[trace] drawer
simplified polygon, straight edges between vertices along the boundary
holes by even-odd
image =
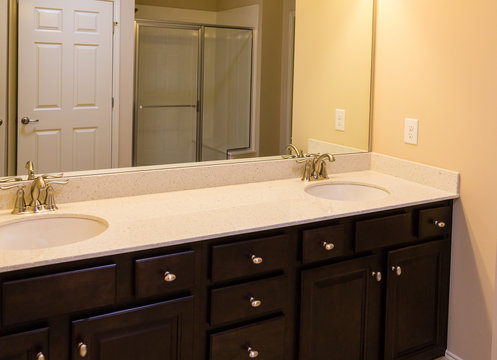
[[[215,325],[227,322],[241,320],[251,317],[272,312],[283,308],[286,302],[286,298],[288,294],[288,285],[286,276],[262,280],[216,289],[211,291],[211,315],[210,319],[211,325]]]
[[[185,290],[193,286],[195,281],[195,255],[193,250],[184,252],[149,258],[139,259],[135,261],[135,293],[136,297],[140,298],[162,294],[181,290]]]
[[[285,321],[283,317],[274,319],[211,335],[210,340],[211,349],[210,354],[210,360],[244,360],[257,357],[266,360],[284,360],[284,343]],[[250,350],[254,352],[251,355]],[[257,351],[258,356],[255,356]]]
[[[327,226],[303,231],[302,258],[303,263],[307,263],[329,259],[344,255],[345,251],[345,229],[344,225],[336,225],[334,226]]]
[[[213,246],[212,251],[212,269],[211,273],[213,281],[220,281],[257,274],[280,269],[285,268],[288,262],[288,237],[285,235],[276,236],[222,245]]]
[[[360,221],[356,221],[356,234],[355,251],[365,251],[383,247],[391,246],[403,243],[409,241],[410,237],[409,224],[408,220],[409,218],[408,214],[398,214],[384,217]]]
[[[40,352],[46,359],[49,355],[49,328],[43,328],[36,330],[0,337],[0,359],[9,359],[13,360],[18,359],[31,359],[42,358],[37,356]]]
[[[418,235],[421,240],[443,236],[449,234],[451,230],[452,220],[452,207],[448,206],[443,207],[439,207],[430,209],[420,210],[419,213],[419,220]]]
[[[116,300],[116,264],[84,269],[70,272],[59,273],[13,281],[3,283],[2,287],[3,295],[3,304],[2,309],[3,323],[7,325],[32,320],[47,318],[51,316],[96,308],[108,305],[114,304]]]

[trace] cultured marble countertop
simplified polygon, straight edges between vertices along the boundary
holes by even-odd
[[[336,201],[317,198],[304,191],[305,186],[311,186],[317,183],[304,184],[300,179],[288,179],[155,194],[62,204],[56,212],[47,214],[12,215],[8,210],[0,211],[0,225],[36,217],[83,215],[100,217],[109,223],[108,229],[96,237],[73,244],[42,249],[13,251],[0,249],[0,272],[9,271],[108,255],[173,245],[306,223],[355,215],[456,198],[458,194],[447,192],[378,172],[369,170],[331,175],[329,180],[318,182],[353,182],[373,185],[388,190],[389,195],[379,200],[363,201]]]

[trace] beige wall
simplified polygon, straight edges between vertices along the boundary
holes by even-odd
[[[459,171],[461,175],[461,200],[456,202],[454,215],[448,351],[465,360],[490,360],[497,240],[497,168],[494,148],[497,143],[497,1],[483,0],[476,2],[439,0],[380,0],[378,5],[373,144],[373,151]],[[403,143],[403,117],[419,118],[419,145],[410,145]]]
[[[295,68],[292,143],[305,150],[307,146],[307,139],[311,138],[356,148],[367,150],[369,141],[370,84],[373,2],[361,0],[297,0],[296,14]],[[345,132],[335,130],[335,112],[337,108],[346,110]]]

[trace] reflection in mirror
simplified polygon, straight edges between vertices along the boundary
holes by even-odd
[[[0,176],[24,174],[26,161],[33,160],[36,173],[102,170],[121,167],[180,164],[265,157],[284,154],[286,145],[292,141],[307,152],[335,152],[368,151],[372,34],[373,0],[135,0],[72,0],[24,0],[20,2],[9,0],[9,43],[6,31],[0,31],[0,48],[10,48],[9,61],[11,71],[0,61],[0,73],[10,75],[8,99],[0,98],[0,119],[5,118],[0,133],[5,139],[0,145]],[[126,68],[125,46],[134,47],[134,70]],[[126,102],[130,93],[134,93],[134,110]],[[0,91],[7,88],[5,76],[0,76]],[[134,38],[125,24],[134,25]],[[12,112],[3,111],[7,103]]]

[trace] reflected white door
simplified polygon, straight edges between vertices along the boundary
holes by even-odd
[[[18,145],[17,170],[19,174],[25,173],[24,165],[29,159],[34,162],[36,173],[111,168],[112,68],[113,3],[108,1],[88,0],[21,0],[19,4],[18,123]],[[20,122],[23,118],[35,121],[27,124]]]
[[[0,176],[6,176],[6,163],[7,143],[6,139],[7,119],[6,109],[7,110],[6,96],[7,90],[7,42],[8,2],[4,0],[0,1]]]
[[[137,105],[135,123],[135,165],[149,165],[191,162],[196,160],[197,138],[197,116],[199,49],[199,28],[172,28],[139,24],[137,34],[137,59],[138,65],[136,77]]]

